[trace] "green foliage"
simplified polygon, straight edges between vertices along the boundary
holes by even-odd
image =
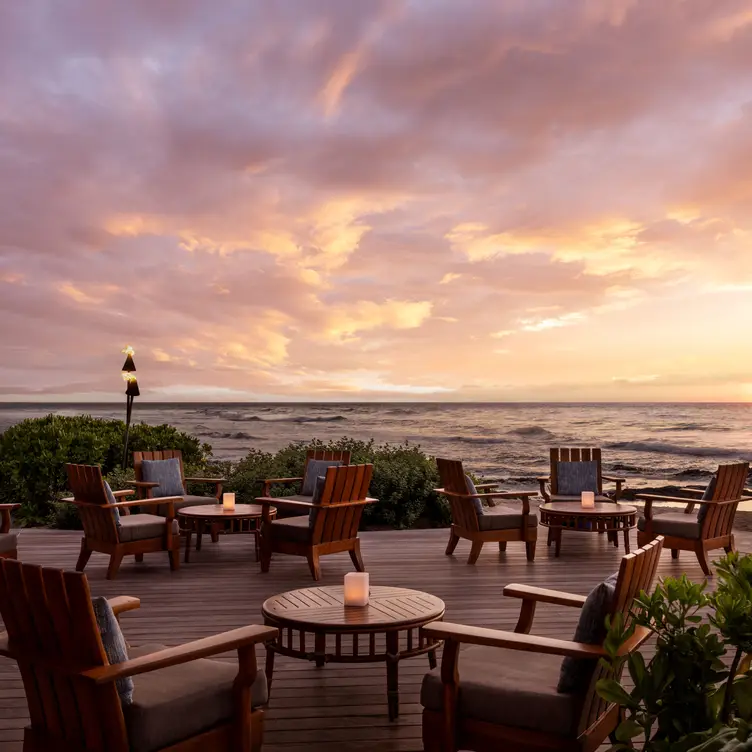
[[[619,648],[631,635],[637,625],[648,628],[657,637],[655,656],[646,664],[641,654],[635,652],[625,660],[634,688],[630,690],[615,678],[599,680],[597,690],[602,697],[623,707],[627,716],[617,730],[617,750],[632,749],[640,737],[644,752],[724,752],[747,750],[752,712],[752,674],[742,662],[743,654],[752,651],[752,557],[730,554],[718,563],[718,586],[715,594],[705,594],[706,583],[694,584],[685,576],[662,580],[652,595],[642,593],[635,600],[629,629],[619,617],[610,624],[605,646],[615,677],[619,677],[625,661],[618,656]],[[730,668],[721,661],[732,647]]]
[[[236,492],[244,502],[249,502],[262,493],[264,478],[301,477],[307,449],[311,446],[330,450],[351,450],[353,464],[373,463],[374,471],[370,492],[379,502],[366,508],[364,515],[364,525],[404,528],[412,526],[420,519],[436,525],[446,524],[449,515],[448,506],[433,490],[439,483],[435,461],[423,453],[417,445],[378,445],[371,441],[365,442],[345,437],[328,443],[315,441],[311,444],[293,443],[274,454],[253,449],[235,466],[219,468],[228,479],[227,489]],[[296,485],[273,485],[272,490],[273,495],[288,495],[295,492]]]
[[[65,465],[69,463],[101,465],[106,476],[114,471],[122,459],[125,425],[123,421],[98,419],[90,416],[62,416],[50,414],[42,418],[28,419],[9,428],[0,437],[0,502],[21,503],[16,519],[19,524],[26,525],[44,524],[57,520],[64,523],[71,516],[68,510],[61,512],[55,502],[65,495],[67,484]],[[129,450],[150,450],[162,448],[182,449],[186,464],[205,466],[211,455],[211,447],[195,438],[168,425],[154,426],[136,424],[131,427]]]

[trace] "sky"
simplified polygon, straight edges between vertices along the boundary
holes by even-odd
[[[122,348],[133,346],[143,400],[750,401],[752,394],[752,8],[746,0],[185,0],[28,0],[0,4],[0,401],[122,400]]]

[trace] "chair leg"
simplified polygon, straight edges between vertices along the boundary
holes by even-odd
[[[144,554],[142,553],[139,553],[135,554],[135,561],[139,563],[143,562],[144,556]]]
[[[271,543],[263,533],[260,537],[260,553],[261,573],[268,573],[269,571],[272,553],[271,550]]]
[[[526,557],[528,561],[534,561],[537,541],[533,539],[533,541],[525,541],[526,553]]]
[[[360,548],[360,540],[356,538],[353,549],[350,549],[349,554],[353,563],[355,567],[358,572],[364,572],[365,570]]]
[[[550,547],[554,539],[553,533],[553,529],[552,528],[548,528],[547,541],[547,546],[549,546]]]
[[[179,569],[180,559],[180,553],[179,542],[168,552],[169,556],[170,570],[172,571],[176,571]]]
[[[504,553],[507,549],[507,542],[505,541],[499,541],[498,543],[499,551]]]
[[[76,567],[76,571],[82,572],[89,560],[92,552],[87,546],[85,537],[81,542],[81,550],[77,562]]]
[[[709,577],[712,574],[710,568],[707,556],[707,552],[701,544],[696,547],[695,551],[697,556],[698,561],[705,575]]]
[[[724,547],[724,549],[727,554],[736,551],[735,542],[735,540],[733,534],[730,537],[729,541],[729,545]]]
[[[455,533],[452,528],[450,531],[450,537],[445,552],[446,555],[452,555],[460,539]]]
[[[314,581],[319,581],[321,577],[319,558],[318,550],[311,548],[306,555],[311,573],[313,577]]]
[[[115,578],[118,572],[121,562],[122,562],[123,554],[119,553],[113,553],[110,558],[109,564],[106,577],[109,581]]]
[[[679,549],[671,549],[671,555],[672,559],[677,560],[678,560],[679,556]]]
[[[481,552],[483,545],[483,541],[475,541],[472,542],[470,554],[466,563],[473,566],[477,561]]]

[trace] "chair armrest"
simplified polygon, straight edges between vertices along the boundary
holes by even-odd
[[[659,501],[674,502],[682,504],[693,503],[703,503],[701,500],[688,498],[655,494],[636,494],[635,499],[647,501]],[[720,503],[718,502],[709,502],[712,503]]]
[[[129,596],[120,596],[107,599],[115,615],[118,616],[122,613],[140,608],[140,600],[141,599]]]
[[[535,479],[540,483],[546,483],[550,482],[552,476],[548,475],[546,476],[540,476]]]
[[[159,486],[160,484],[157,482],[131,480],[130,480],[126,482],[130,485],[133,485],[137,487],[146,488],[154,488]]]
[[[294,477],[292,478],[276,478],[266,479],[263,481],[265,484],[280,483],[289,483],[303,480],[303,477]]]
[[[607,653],[602,646],[519,633],[443,622],[434,622],[422,628],[426,636],[439,640],[450,640],[462,644],[468,644],[509,649],[530,652],[585,658],[595,658],[606,657]]]
[[[606,475],[601,475],[602,479],[611,482],[615,483],[620,484],[626,483],[626,478]]]
[[[256,497],[254,501],[257,504],[264,506],[278,506],[299,507],[309,509],[320,505],[315,505],[311,502],[289,499],[286,497]]]
[[[4,503],[0,505],[0,511],[11,511],[21,507],[21,503]]]
[[[503,588],[502,593],[504,596],[530,600],[541,603],[545,603],[570,607],[582,608],[586,600],[587,596],[560,591],[521,584],[512,583]]]
[[[511,499],[523,499],[538,496],[538,491],[513,491],[469,494],[464,494],[448,491],[442,488],[435,488],[434,492],[453,498],[460,498],[475,499],[473,498],[486,499],[502,498]]]
[[[97,684],[103,684],[122,678],[141,674],[167,667],[185,663],[275,639],[280,631],[275,627],[250,625],[217,635],[200,639],[180,646],[170,648],[117,664],[99,667],[80,673],[84,677],[92,680]]]
[[[117,499],[127,496],[135,494],[135,489],[122,489],[124,490],[113,491],[113,496]]]
[[[140,499],[125,501],[119,501],[115,504],[95,505],[89,505],[92,506],[97,506],[101,508],[110,508],[119,507],[117,508],[136,506],[154,506],[164,504],[173,503],[177,501],[182,501],[183,497],[181,496],[173,496],[169,497],[163,497]]]
[[[184,480],[188,482],[206,483],[221,484],[225,483],[227,479],[221,478],[214,478],[192,477],[186,477]]]
[[[488,482],[486,483],[481,483],[475,484],[475,488],[478,489],[487,489],[496,488],[499,484],[499,482]]]

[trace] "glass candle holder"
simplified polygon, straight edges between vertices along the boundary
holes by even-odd
[[[583,508],[587,508],[592,509],[595,505],[595,493],[591,491],[583,491],[581,497],[581,504]]]
[[[224,493],[222,499],[223,511],[235,511],[235,493]]]

